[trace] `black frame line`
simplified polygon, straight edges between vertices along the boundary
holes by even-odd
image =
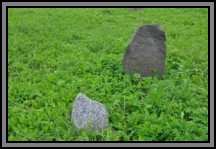
[[[191,143],[210,143],[210,133],[214,133],[215,132],[210,132],[210,92],[209,88],[210,89],[210,63],[210,6],[88,6],[90,7],[84,6],[6,6],[6,58],[6,84],[6,120],[6,125],[7,129],[6,134],[7,138],[6,139],[6,143],[186,143],[184,144]],[[8,141],[8,8],[208,8],[208,141]]]

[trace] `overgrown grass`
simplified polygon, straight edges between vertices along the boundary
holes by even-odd
[[[9,8],[8,16],[8,141],[24,140],[35,141],[58,141],[62,140],[69,141],[154,141],[208,141],[208,9],[166,8],[146,8],[136,11],[130,11],[125,8],[118,9],[110,8],[67,8],[62,9],[52,8],[47,9],[37,8]],[[142,78],[136,74],[132,76],[123,73],[122,60],[125,50],[137,28],[144,24],[160,24],[165,30],[167,40],[166,44],[167,50],[166,69],[164,79],[159,79],[154,77]],[[77,132],[71,120],[71,109],[74,99],[79,92],[85,93],[90,98],[103,103],[108,110],[110,123],[109,127],[102,132]]]

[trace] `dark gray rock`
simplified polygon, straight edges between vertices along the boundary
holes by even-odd
[[[72,120],[77,128],[79,130],[83,128],[84,129],[88,129],[89,126],[91,126],[90,130],[98,130],[100,131],[105,128],[108,127],[108,113],[104,105],[96,101],[94,101],[89,98],[84,94],[82,93],[80,93],[77,95],[72,108]]]
[[[123,58],[123,68],[125,72],[129,74],[138,73],[145,77],[152,76],[160,76],[164,74],[165,63],[166,57],[166,47],[165,43],[166,41],[165,32],[161,29],[159,25],[145,25],[140,27],[132,39],[130,43],[127,48]]]
[[[144,8],[127,8],[131,11],[133,11],[142,9]]]

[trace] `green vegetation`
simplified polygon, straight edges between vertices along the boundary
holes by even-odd
[[[37,8],[9,8],[8,13],[8,137],[9,141],[18,141],[23,140],[40,141],[112,141],[208,141],[208,9],[184,8],[146,8],[135,11],[130,11],[125,8],[118,9],[108,8],[51,8],[47,9]],[[163,79],[154,77],[141,78],[138,74],[131,76],[123,73],[122,60],[125,50],[137,28],[144,24],[159,24],[165,29],[167,40],[166,45],[167,49],[166,72]],[[89,97],[104,104],[109,112],[110,126],[102,132],[77,132],[71,120],[71,107],[76,96],[80,91]]]

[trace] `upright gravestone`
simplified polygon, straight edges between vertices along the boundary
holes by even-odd
[[[123,68],[125,72],[129,74],[138,73],[145,77],[152,76],[156,76],[154,75],[160,76],[164,74],[165,63],[166,57],[166,47],[165,43],[166,41],[165,32],[161,29],[159,25],[145,25],[140,27],[134,36],[127,48],[123,58]]]
[[[87,129],[90,127],[91,130],[98,130],[100,131],[108,126],[108,113],[104,105],[96,101],[94,101],[89,98],[84,94],[82,93],[80,93],[77,95],[72,108],[72,120],[77,128],[78,130],[83,129]]]
[[[131,11],[133,11],[142,9],[144,8],[127,8]]]

